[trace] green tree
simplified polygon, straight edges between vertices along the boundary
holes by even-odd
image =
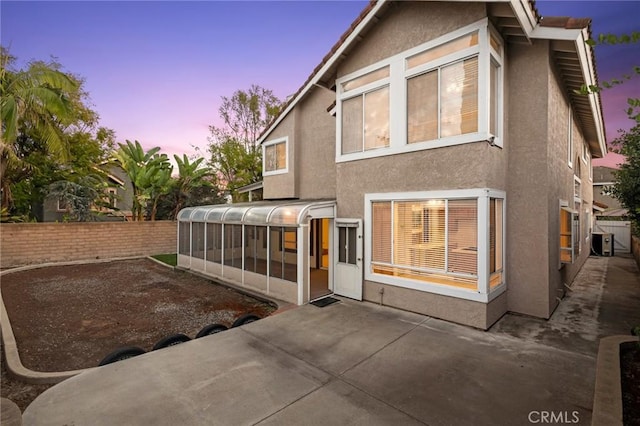
[[[64,181],[57,181],[50,185],[49,190],[49,194],[56,197],[61,201],[66,208],[67,214],[70,215],[71,220],[82,222],[89,221],[95,219],[95,215],[91,208],[102,193],[98,188],[104,187],[104,182],[100,177],[92,176],[86,176],[78,182]]]
[[[192,161],[185,155],[181,158],[174,154],[174,158],[178,168],[178,177],[173,183],[174,190],[173,195],[175,202],[175,206],[172,212],[172,217],[176,218],[179,212],[193,197],[194,192],[199,188],[205,186],[211,188],[210,183],[206,179],[212,175],[211,169],[201,167],[204,160],[203,156]]]
[[[11,56],[5,48],[0,46],[0,119],[2,123],[2,130],[0,136],[0,177],[3,192],[2,206],[11,206],[11,183],[17,181],[7,172],[24,168],[23,159],[18,154],[22,149],[19,143],[35,139],[49,155],[64,162],[69,159],[69,144],[65,132],[75,124],[77,129],[82,129],[95,123],[97,114],[85,106],[86,94],[82,89],[82,80],[75,76],[61,71],[61,66],[56,62],[31,61],[25,69],[14,69],[16,57]]]
[[[211,156],[210,165],[214,171],[222,188],[232,195],[235,202],[239,197],[236,191],[239,188],[252,183],[257,182],[261,179],[262,167],[262,159],[261,152],[257,149],[247,151],[242,144],[234,139],[228,139],[220,143],[209,145],[209,152]]]
[[[146,152],[138,141],[131,142],[127,139],[126,144],[119,144],[120,148],[116,151],[115,158],[119,161],[121,166],[131,180],[133,189],[133,204],[132,209],[133,219],[141,221],[144,215],[148,201],[151,199],[154,185],[160,185],[155,179],[158,173],[165,173],[168,168],[170,176],[172,167],[165,154],[158,154],[161,148],[155,147]]]
[[[172,167],[161,167],[150,178],[148,187],[146,191],[149,195],[151,202],[151,206],[149,216],[152,221],[156,220],[157,209],[160,198],[161,197],[169,192],[171,184],[171,179]]]
[[[221,142],[232,139],[242,143],[247,151],[256,150],[256,141],[265,128],[278,114],[282,104],[280,100],[274,96],[272,91],[252,84],[247,91],[237,90],[230,98],[223,96],[221,105],[219,109],[219,115],[225,125],[220,127],[210,126],[209,128],[214,142]]]
[[[640,235],[640,124],[637,124],[628,131],[623,131],[619,137],[612,143],[614,151],[625,156],[626,160],[615,173],[615,183],[612,189],[612,193],[629,212],[629,216],[634,226],[635,235]]]
[[[240,187],[260,181],[262,174],[262,160],[261,149],[257,144],[257,140],[268,124],[272,122],[281,110],[282,102],[269,90],[253,84],[247,91],[237,90],[230,98],[222,96],[222,103],[219,109],[219,115],[223,122],[222,127],[210,126],[210,133],[208,150],[210,155],[209,165],[216,175],[222,190],[231,194],[236,201],[240,198],[236,191]]]

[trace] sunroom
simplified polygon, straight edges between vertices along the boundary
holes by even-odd
[[[320,200],[319,201],[258,202],[191,207],[181,210],[178,216],[178,267],[186,269],[219,279],[234,285],[292,303],[301,304],[332,292],[330,260],[331,230],[335,213],[335,201]]]

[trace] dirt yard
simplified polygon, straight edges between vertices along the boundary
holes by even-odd
[[[203,326],[213,323],[220,323],[230,327],[234,320],[245,313],[253,313],[262,318],[274,312],[275,306],[186,272],[174,271],[147,259],[132,260],[80,265],[48,267],[2,275],[2,295],[16,339],[22,363],[28,368],[37,371],[63,371],[97,366],[103,357],[115,349],[124,346],[138,346],[149,351],[157,341],[172,334],[183,333],[193,338]],[[2,396],[14,400],[24,410],[17,396],[25,390],[7,376],[3,364],[2,373]],[[36,396],[47,387],[26,386],[37,390]]]

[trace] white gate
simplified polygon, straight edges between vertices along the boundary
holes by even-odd
[[[614,253],[631,253],[631,225],[630,221],[609,221],[597,220],[596,223],[595,231],[610,233],[614,235]]]

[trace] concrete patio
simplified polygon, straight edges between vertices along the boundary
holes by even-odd
[[[527,424],[540,418],[540,412],[564,413],[568,420],[578,419],[580,424],[590,424],[598,338],[611,334],[628,334],[631,324],[640,324],[640,276],[632,258],[590,258],[550,321],[507,315],[489,333],[403,311],[345,299],[323,308],[307,305],[232,330],[106,366],[75,376],[46,391],[29,406],[22,417],[25,425],[73,424],[77,425],[150,424],[219,425],[272,424],[423,424],[436,425],[453,424],[496,425]]]

